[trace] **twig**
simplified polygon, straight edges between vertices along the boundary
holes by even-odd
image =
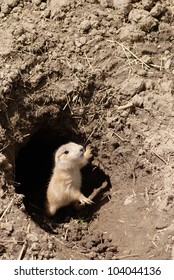
[[[90,62],[88,57],[87,56],[85,52],[84,53],[85,57],[88,64],[92,71],[94,72],[94,70]]]
[[[172,246],[172,254],[171,259],[174,260],[174,246]]]
[[[116,43],[127,51],[137,60],[143,65],[147,67],[148,68],[150,68],[150,66],[144,62],[139,58],[136,56],[138,55],[136,55],[128,48],[121,43],[120,43],[116,40],[112,41],[114,40],[107,40],[107,41],[112,43]]]
[[[145,195],[147,203],[148,205],[149,201],[149,196],[147,186],[145,189]]]
[[[23,259],[24,255],[24,253],[25,253],[28,246],[28,245],[27,241],[25,241],[20,252],[18,257],[17,260],[19,260]]]
[[[14,198],[13,198],[8,205],[2,214],[0,218],[0,222],[1,221],[3,217],[4,217],[8,210],[11,206],[14,200]]]
[[[126,56],[128,60],[129,67],[132,69],[134,68],[132,66],[130,60],[125,49],[125,46],[124,48],[122,44],[122,47],[121,45],[122,49]]]
[[[95,132],[95,130],[98,126],[98,123],[94,128],[91,133],[88,137],[84,144],[85,146],[89,140]]]
[[[100,188],[96,189],[94,189],[92,193],[89,197],[90,200],[92,200],[101,192],[107,187],[107,182],[104,182],[101,186]]]
[[[52,236],[53,238],[57,240],[60,244],[65,246],[65,243],[63,242],[57,237],[53,235]]]
[[[155,156],[159,158],[160,160],[166,164],[168,164],[163,158],[156,153],[154,152],[152,152]]]
[[[117,109],[118,110],[122,110],[130,108],[135,105],[134,104],[132,101],[122,106],[118,106]]]
[[[115,132],[112,133],[117,137],[123,142],[125,142],[125,140]]]
[[[138,255],[136,254],[129,254],[131,255],[118,256],[117,255],[117,259],[124,259],[128,257],[138,257]]]
[[[150,62],[149,66],[153,68],[158,69],[161,71],[163,67],[161,65],[151,64]]]
[[[9,143],[7,143],[1,150],[0,148],[0,152],[1,152],[6,149],[9,145]]]

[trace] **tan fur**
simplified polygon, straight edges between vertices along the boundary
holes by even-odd
[[[62,146],[56,151],[55,156],[55,165],[52,176],[49,183],[46,196],[46,216],[53,216],[60,207],[66,206],[73,202],[79,202],[83,205],[84,204],[90,204],[93,202],[82,194],[80,190],[81,186],[81,174],[80,169],[87,164],[91,156],[91,150],[88,146],[85,152],[82,146],[72,142],[69,143]]]

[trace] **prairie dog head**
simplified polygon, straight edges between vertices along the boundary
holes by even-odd
[[[85,150],[84,150],[83,146],[77,144],[72,142],[69,143],[64,145],[63,145],[56,151],[55,156],[55,161],[56,167],[58,167],[62,169],[66,169],[71,168],[79,165],[83,157],[84,153]]]

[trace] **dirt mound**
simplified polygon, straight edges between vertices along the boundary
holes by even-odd
[[[0,7],[1,40],[0,45],[0,164],[0,222],[1,232],[0,251],[1,259],[158,259],[171,259],[174,236],[173,223],[174,193],[173,186],[174,182],[173,171],[174,164],[173,151],[173,100],[174,86],[173,82],[174,66],[173,46],[174,34],[173,23],[174,5],[172,0],[163,1],[153,0],[100,0],[76,1],[34,0],[30,1],[10,0],[1,0]],[[105,188],[94,198],[95,205],[76,211],[70,207],[60,210],[53,219],[46,219],[42,214],[47,183],[49,179],[53,162],[53,154],[56,148],[69,141],[73,141],[85,145],[89,144],[93,150],[94,159],[83,171],[83,192],[88,195],[105,184]]]

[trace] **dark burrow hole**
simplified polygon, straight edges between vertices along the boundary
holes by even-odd
[[[16,187],[16,192],[25,195],[23,200],[25,207],[26,211],[32,216],[33,214],[43,216],[43,212],[45,203],[46,193],[47,186],[52,172],[54,161],[54,154],[56,149],[62,145],[71,141],[75,142],[79,144],[83,145],[84,139],[83,137],[72,133],[73,132],[63,132],[63,133],[58,130],[47,128],[42,128],[37,131],[30,139],[25,146],[20,149],[16,157],[15,166],[15,181],[17,182]],[[92,164],[88,164],[82,171],[82,192],[87,196],[89,196],[95,188],[99,188],[105,180],[108,182],[108,188],[110,188],[109,178],[99,167]],[[69,216],[68,207],[64,208],[59,216],[64,217],[68,214]],[[74,215],[72,209],[70,211],[70,216]],[[98,203],[95,208],[99,208]]]

